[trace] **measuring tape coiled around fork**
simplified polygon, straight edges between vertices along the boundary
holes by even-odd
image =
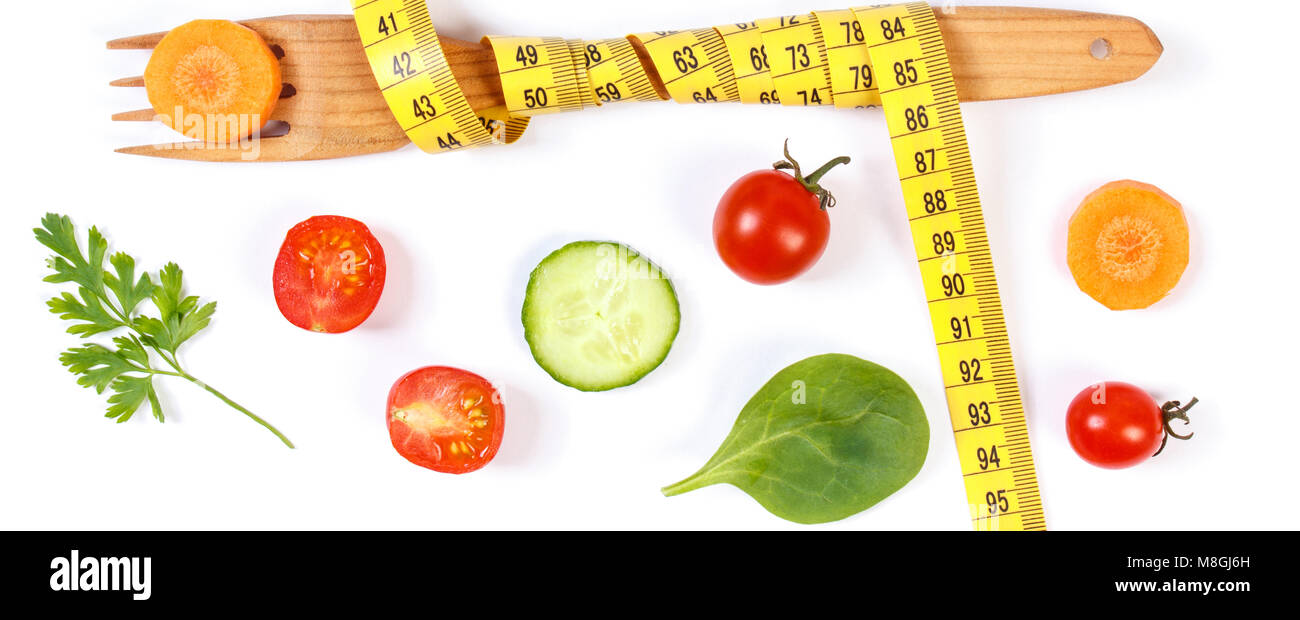
[[[974,526],[981,530],[1040,530],[1046,527],[1011,349],[956,90],[942,35],[932,9],[925,3],[857,8],[763,19],[710,28],[633,34],[626,38],[589,41],[544,37],[486,37],[498,64],[506,106],[490,110],[473,111],[452,74],[423,0],[353,0],[354,15],[372,68],[394,115],[415,144],[431,154],[516,141],[532,116],[622,102],[663,100],[649,73],[653,69],[670,98],[680,103],[732,102],[849,108],[882,107],[889,132],[939,353],[946,396]],[[646,68],[638,45],[652,67]]]

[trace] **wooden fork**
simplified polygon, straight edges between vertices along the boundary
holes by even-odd
[[[1137,79],[1153,66],[1164,50],[1159,40],[1145,24],[1133,18],[1063,10],[990,7],[964,7],[936,11],[946,42],[961,101],[980,101],[1019,98],[1091,89]],[[257,161],[291,161],[339,158],[396,150],[409,142],[387,106],[365,56],[354,21],[351,15],[295,15],[248,20],[240,23],[258,32],[280,57],[285,88],[271,120],[287,126],[287,134],[260,139]],[[444,36],[439,38],[454,74],[473,108],[479,110],[504,104],[499,74],[489,47]],[[119,148],[122,153],[199,161],[244,161],[246,151],[233,145],[206,145],[202,148],[186,148],[187,142]],[[110,40],[108,49],[152,49],[166,32]],[[114,114],[116,121],[153,121],[153,109]],[[111,81],[112,86],[144,87],[142,76]],[[653,84],[666,97],[661,81],[647,61]]]

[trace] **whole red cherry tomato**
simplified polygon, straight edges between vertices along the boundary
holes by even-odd
[[[1188,424],[1186,412],[1198,402],[1194,397],[1185,407],[1177,401],[1167,403],[1162,407],[1146,392],[1134,385],[1120,382],[1105,382],[1087,388],[1074,398],[1067,411],[1067,434],[1074,451],[1086,461],[1101,468],[1120,469],[1137,466],[1163,451],[1168,438],[1190,439],[1192,434],[1182,436],[1172,430],[1170,423],[1177,418]]]
[[[504,407],[498,393],[486,379],[464,370],[445,367],[426,367],[414,371],[400,378],[393,386],[388,397],[386,417],[392,445],[399,454],[414,464],[443,473],[462,474],[480,469],[494,458],[502,441],[504,430]]]
[[[294,325],[312,331],[326,333],[342,333],[357,327],[371,315],[380,298],[385,284],[386,266],[384,252],[378,241],[364,224],[356,220],[339,216],[317,216],[300,223],[289,231],[276,259],[273,277],[275,299],[282,314]]]
[[[829,192],[818,185],[822,177],[835,166],[849,163],[849,157],[837,158],[805,178],[797,162],[790,156],[787,143],[784,161],[775,164],[774,169],[754,172],[743,177],[731,186],[722,198],[715,214],[713,231],[716,249],[726,265],[742,278],[754,284],[773,285],[787,282],[804,273],[819,261],[829,242],[830,224],[827,209],[834,206],[834,199]]]

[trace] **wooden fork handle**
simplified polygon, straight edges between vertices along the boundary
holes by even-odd
[[[1160,57],[1164,49],[1154,32],[1141,21],[1129,17],[1065,10],[1003,7],[959,7],[951,10],[935,9],[946,42],[961,101],[982,101],[1030,97],[1091,89],[1131,81],[1146,73]],[[454,74],[475,109],[483,109],[505,103],[493,54],[486,45],[445,37],[440,38]],[[643,62],[661,96],[667,96],[660,79],[643,55]],[[1104,58],[1095,57],[1094,50],[1103,53]]]
[[[1162,55],[1163,47],[1155,33],[1141,21],[1130,17],[1064,10],[1004,7],[960,7],[948,12],[935,9],[946,42],[957,87],[962,101],[981,101],[1038,96],[1092,89],[1134,80],[1146,73]],[[1094,50],[1104,52],[1102,59],[1094,55]]]

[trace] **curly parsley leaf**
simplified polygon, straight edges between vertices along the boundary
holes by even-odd
[[[51,258],[49,264],[54,273],[46,277],[45,281],[55,283],[74,282],[84,288],[97,293],[103,289],[103,260],[107,250],[107,242],[95,227],[91,229],[88,236],[89,259],[83,254],[75,236],[75,230],[69,217],[48,213],[42,220],[42,228],[33,229],[38,241],[55,252],[56,256]]]
[[[217,302],[210,302],[200,307],[184,313],[180,317],[173,335],[173,340],[178,347],[209,325],[212,316],[215,312]]]
[[[51,299],[46,303],[51,311],[62,319],[76,323],[66,329],[69,333],[86,337],[114,330],[125,325],[107,310],[98,298],[87,289],[80,289],[81,300],[68,291],[59,296]]]
[[[85,387],[91,387],[101,394],[116,380],[125,373],[147,371],[126,355],[98,344],[88,344],[65,351],[59,358],[60,362],[74,374],[79,375],[77,383]]]
[[[154,284],[147,273],[141,274],[138,280],[134,280],[135,262],[132,257],[124,253],[119,252],[111,256],[109,260],[115,269],[115,273],[105,273],[104,280],[107,287],[113,293],[124,313],[130,315],[141,302],[151,298],[154,288]]]
[[[159,286],[152,291],[152,299],[159,312],[162,321],[167,321],[180,311],[184,311],[181,307],[183,301],[181,296],[183,272],[176,263],[169,263],[159,272]],[[192,303],[198,303],[195,297]]]
[[[143,367],[148,367],[150,363],[148,353],[143,344],[134,336],[118,337],[113,338],[113,342],[118,346],[117,352],[124,358],[138,364]]]
[[[135,329],[144,335],[143,341],[147,344],[173,353],[185,342],[207,326],[216,308],[216,302],[211,302],[195,309],[198,299],[191,297],[182,301],[177,309],[173,311],[168,319],[162,320],[150,317],[138,317],[134,324]]]
[[[41,227],[34,229],[35,239],[54,253],[47,263],[53,273],[43,279],[54,284],[75,283],[78,293],[64,292],[46,302],[52,313],[73,324],[66,331],[83,338],[124,329],[129,333],[111,338],[114,348],[101,344],[87,344],[67,350],[58,358],[77,378],[78,384],[102,394],[109,389],[107,417],[126,422],[148,401],[153,417],[162,423],[166,418],[152,380],[157,376],[179,377],[196,384],[272,432],[291,449],[294,445],[274,427],[183,369],[177,357],[178,348],[208,326],[217,306],[214,301],[201,305],[198,296],[184,296],[183,271],[174,263],[169,263],[153,278],[146,271],[136,275],[136,259],[121,251],[108,258],[112,270],[103,268],[109,244],[96,228],[89,229],[85,254],[76,237],[75,229],[69,217],[51,213],[41,219]],[[146,316],[141,309],[145,301],[151,301],[158,316]],[[155,356],[167,364],[163,369],[151,365]]]
[[[118,377],[111,385],[114,392],[108,399],[110,406],[105,417],[114,418],[119,423],[129,420],[132,416],[147,399],[150,403],[153,415],[159,422],[164,422],[164,417],[156,393],[152,384],[152,376],[139,377],[124,375]]]

